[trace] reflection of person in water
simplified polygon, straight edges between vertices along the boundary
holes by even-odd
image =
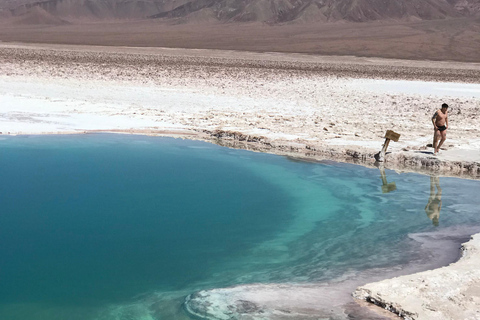
[[[432,222],[434,226],[439,226],[439,217],[442,203],[441,198],[442,194],[442,190],[439,183],[439,177],[430,176],[430,194],[428,202],[425,208],[425,211],[428,217]],[[435,193],[435,186],[437,190]]]

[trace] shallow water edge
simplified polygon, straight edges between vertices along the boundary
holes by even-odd
[[[369,309],[355,302],[352,296],[357,287],[370,283],[406,275],[413,275],[419,272],[440,268],[455,262],[460,258],[460,250],[461,244],[469,240],[472,234],[480,232],[480,227],[455,227],[437,232],[410,234],[408,241],[411,241],[412,254],[415,258],[406,264],[397,266],[393,268],[376,268],[359,272],[353,272],[339,279],[333,279],[327,282],[296,284],[253,284],[202,291],[190,295],[186,298],[185,305],[186,310],[196,318],[205,319],[310,319],[377,319],[390,319],[389,314],[382,314],[381,310]],[[372,303],[377,301],[356,294],[356,298],[366,300]],[[392,307],[390,311],[397,311]]]

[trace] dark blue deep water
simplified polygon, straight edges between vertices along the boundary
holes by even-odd
[[[78,136],[43,136],[7,137],[0,140],[0,319],[45,320],[65,319],[112,320],[188,319],[180,304],[186,295],[198,290],[244,283],[321,281],[340,276],[347,271],[401,264],[410,259],[405,240],[409,233],[431,231],[457,225],[480,225],[479,181],[410,174],[400,174],[387,170],[383,182],[379,170],[332,162],[308,163],[272,155],[225,148],[207,143],[177,139],[123,135],[82,135]]]

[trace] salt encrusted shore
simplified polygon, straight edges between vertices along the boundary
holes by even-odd
[[[357,163],[367,166],[378,165],[397,170],[477,179],[480,175],[480,129],[477,124],[480,114],[480,64],[410,61],[347,57],[320,57],[307,55],[142,48],[123,48],[12,44],[0,43],[0,133],[5,134],[44,134],[110,132],[158,135],[205,140],[225,146],[279,154],[314,161],[325,159]],[[476,298],[459,300],[465,292],[475,298],[480,277],[465,257],[453,266],[429,271],[432,277],[439,275],[447,280],[446,285],[454,286],[460,283],[448,278],[457,276],[456,265],[460,264],[465,272],[462,284],[469,288],[452,297],[452,308],[463,308],[464,313],[450,313],[436,306],[444,303],[441,296],[429,296],[422,274],[389,280],[387,287],[400,287],[406,290],[387,292],[383,283],[365,286],[357,296],[391,306],[414,319],[433,319],[438,315],[446,319],[462,319],[454,315],[466,316],[469,308],[479,311]],[[428,145],[432,140],[431,115],[444,101],[451,106],[448,139],[439,156],[434,157]],[[401,134],[400,142],[391,144],[384,164],[375,163],[373,155],[381,149],[386,130],[393,130]],[[400,300],[403,294],[432,300],[422,305]],[[477,241],[468,244],[468,257],[478,258]],[[239,305],[248,309],[250,304]]]
[[[2,105],[0,131],[4,134],[72,133],[105,131],[182,136],[268,152],[320,159],[334,159],[338,161],[355,161],[367,165],[374,164],[373,154],[380,150],[386,130],[393,130],[401,134],[400,142],[390,144],[386,167],[394,169],[417,170],[442,174],[476,177],[480,174],[480,129],[477,124],[480,112],[480,71],[480,64],[426,62],[347,57],[318,57],[305,55],[141,48],[125,48],[34,45],[19,45],[0,43],[0,101]],[[450,126],[444,152],[435,158],[427,146],[432,140],[431,114],[444,102],[450,103]],[[409,92],[408,86],[418,87],[418,92]]]
[[[470,241],[462,245],[462,258],[457,262],[446,267],[368,284],[360,287],[354,293],[355,298],[371,302],[393,312],[406,319],[422,319],[437,320],[456,319],[473,320],[480,319],[480,262],[480,234],[475,234]]]

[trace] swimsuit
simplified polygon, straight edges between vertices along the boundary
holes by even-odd
[[[444,131],[448,128],[444,125],[443,126],[439,126],[437,127],[440,132]]]

